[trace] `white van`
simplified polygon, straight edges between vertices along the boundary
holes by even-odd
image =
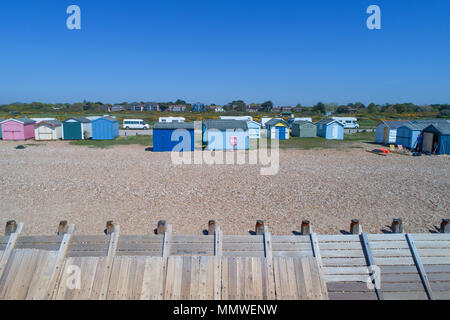
[[[123,128],[127,130],[130,129],[149,129],[150,127],[151,126],[144,121],[145,120],[139,119],[124,119],[123,122]]]
[[[220,116],[220,119],[223,120],[238,120],[249,121],[253,121],[253,117],[249,116]]]
[[[355,129],[359,128],[359,124],[357,123],[357,119],[353,117],[332,117],[331,119],[342,123],[343,124],[345,129]]]
[[[180,123],[185,122],[185,118],[183,117],[159,117],[159,123],[167,123],[178,122]]]

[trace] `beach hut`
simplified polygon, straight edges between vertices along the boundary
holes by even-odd
[[[450,124],[441,122],[437,124],[432,124],[423,129],[422,133],[423,137],[422,152],[429,152],[435,154],[450,154]]]
[[[57,120],[45,120],[47,121],[42,121],[35,123],[35,140],[57,140],[62,138],[62,131],[61,122]]]
[[[294,137],[299,137],[308,138],[317,137],[317,129],[316,125],[309,121],[299,120],[293,122],[291,131],[291,135]]]
[[[280,118],[273,118],[265,123],[266,130],[268,139],[275,139],[284,140],[289,139],[290,134],[290,130],[289,126],[287,122]]]
[[[247,121],[247,125],[250,139],[260,139],[261,135],[261,124],[255,121],[251,120],[249,121]]]
[[[375,138],[375,142],[385,144],[395,144],[396,142],[397,129],[401,126],[405,125],[406,124],[410,124],[411,122],[407,120],[399,120],[387,121],[383,120],[377,125],[376,129]]]
[[[65,120],[62,124],[62,139],[67,140],[82,140],[92,138],[92,124],[90,120],[82,117],[72,118]]]
[[[322,137],[326,138],[324,139],[343,140],[344,138],[344,125],[340,122],[336,120],[330,119],[323,119],[325,120],[321,120],[316,123],[317,131],[317,136]]]
[[[194,122],[169,122],[167,123],[155,123],[153,129],[153,151],[156,152],[189,151],[194,151]]]
[[[249,150],[249,132],[247,122],[243,120],[226,120],[208,119],[203,122],[202,128],[203,130],[203,141],[207,146],[208,150]]]
[[[34,127],[35,121],[27,118],[20,118],[16,119],[8,119],[1,122],[2,140],[25,140],[34,138]]]
[[[116,118],[108,117],[101,117],[92,121],[92,140],[112,140],[116,138],[119,134],[119,122]]]
[[[427,125],[421,124],[409,123],[411,124],[405,124],[397,128],[396,139],[396,146],[400,145],[406,148],[411,149],[412,149],[416,148],[417,144],[418,138],[421,132]]]

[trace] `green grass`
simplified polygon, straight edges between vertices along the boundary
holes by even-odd
[[[360,132],[362,133],[349,134],[345,134],[344,140],[328,140],[320,137],[314,138],[305,138],[291,137],[287,140],[280,140],[280,149],[288,149],[290,148],[307,150],[314,149],[326,149],[333,148],[337,149],[348,148],[362,148],[358,143],[363,142],[373,142],[375,138],[375,132]]]
[[[112,147],[118,145],[130,145],[153,146],[153,137],[149,135],[140,135],[138,136],[119,137],[113,140],[87,140],[71,141],[70,144],[77,146],[87,146],[93,148],[107,148]]]

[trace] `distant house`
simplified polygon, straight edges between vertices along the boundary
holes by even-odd
[[[168,111],[171,112],[185,112],[186,110],[186,105],[169,105],[168,107]]]
[[[88,139],[92,138],[92,122],[88,119],[80,117],[75,118],[71,118],[63,121],[62,126],[62,140],[81,140]]]
[[[34,127],[35,121],[27,118],[20,118],[16,119],[8,119],[1,122],[2,138],[4,140],[25,140],[34,138]]]
[[[261,135],[261,124],[255,121],[251,120],[249,120],[248,122],[247,120],[247,125],[250,139],[260,139]]]
[[[116,118],[108,117],[100,117],[92,121],[92,140],[112,140],[116,138],[119,134],[119,122]]]
[[[450,154],[450,123],[441,122],[437,124],[432,124],[423,129],[423,137],[422,152],[429,152],[435,154]]]
[[[411,122],[407,120],[386,121],[382,120],[377,126],[376,129],[375,138],[375,142],[379,143],[388,144],[395,144],[396,142],[397,128],[398,128],[403,125],[407,124],[411,124]]]
[[[110,107],[108,111],[113,112],[117,112],[124,111],[124,107],[121,105],[114,105]]]
[[[291,135],[294,137],[302,137],[304,138],[317,137],[317,129],[316,125],[309,121],[302,120],[298,120],[293,122],[291,131]]]
[[[156,112],[160,111],[160,108],[158,103],[145,103],[141,106],[141,110],[144,111],[152,112],[156,111]]]
[[[222,106],[216,106],[214,109],[214,110],[216,113],[220,113],[225,112],[225,111]]]
[[[272,119],[266,122],[265,123],[266,130],[268,139],[275,139],[284,140],[289,139],[290,134],[290,130],[289,126],[287,122],[280,118],[272,118]]]
[[[194,122],[173,122],[171,123],[155,123],[153,130],[153,151],[155,152],[190,151],[194,151],[195,142],[194,137]]]
[[[261,107],[259,106],[247,106],[247,109],[246,107],[247,112],[249,112],[253,113],[258,112]]]
[[[317,131],[317,136],[322,137],[326,138],[324,139],[343,140],[344,138],[344,125],[340,122],[336,120],[329,119],[326,119],[319,121],[316,123]]]
[[[249,149],[249,132],[247,122],[243,120],[226,120],[208,119],[203,122],[203,142],[207,144],[207,150],[245,150]]]
[[[206,111],[206,107],[205,104],[199,102],[192,104],[192,108],[191,111],[194,112],[204,112]]]
[[[55,120],[44,120],[46,121],[41,121],[35,124],[35,140],[57,140],[62,138],[62,125],[61,121]]]

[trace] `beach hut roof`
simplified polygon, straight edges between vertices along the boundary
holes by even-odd
[[[153,129],[157,129],[164,130],[164,129],[168,130],[185,129],[190,130],[194,129],[194,123],[192,122],[171,122],[161,123],[157,122],[159,123],[155,123]]]
[[[293,122],[293,124],[297,124],[301,125],[308,124],[313,124],[312,122],[304,120],[297,120]]]
[[[265,125],[268,126],[272,126],[280,122],[282,122],[286,124],[288,126],[287,122],[280,118],[272,118],[272,119],[266,122]]]
[[[411,121],[407,120],[382,120],[381,123],[383,123],[388,127],[392,129],[396,129],[400,127],[401,126],[408,124],[411,124]]]
[[[248,130],[248,128],[247,121],[243,120],[213,119],[208,119],[204,122],[207,129],[227,130],[228,129],[239,129]]]
[[[69,121],[70,120],[75,120],[79,122],[85,123],[89,123],[92,121],[86,118],[80,117],[76,117],[74,118],[70,118],[64,121],[65,122]]]
[[[426,127],[424,130],[428,130],[429,128],[433,128],[441,134],[444,135],[450,135],[450,123],[440,123],[438,124],[432,124]]]
[[[52,127],[56,127],[61,126],[61,121],[57,120],[44,120],[46,121],[42,121],[35,124],[36,127],[43,125],[47,125]]]
[[[315,124],[325,124],[327,125],[332,123],[335,122],[343,126],[344,125],[340,122],[336,120],[330,119],[324,119],[319,121]]]
[[[119,122],[118,119],[110,116],[106,116],[104,117],[100,117],[94,120],[91,121],[95,121],[103,119],[113,122]]]
[[[14,121],[19,122],[23,124],[32,124],[36,122],[36,121],[26,118],[19,118],[17,119],[7,119],[1,122],[0,123],[1,123],[8,121],[12,121],[10,120]]]

